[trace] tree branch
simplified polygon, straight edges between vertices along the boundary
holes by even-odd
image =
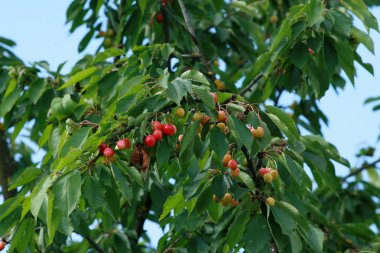
[[[264,75],[263,74],[259,74],[243,89],[240,93],[240,95],[243,96],[249,91],[251,91],[252,87],[264,77]]]
[[[358,174],[365,170],[373,167],[378,163],[380,162],[380,158],[378,158],[378,159],[372,162],[373,163],[366,164],[366,163],[361,166],[363,167],[353,169],[351,173],[350,173],[342,179],[345,181],[349,178]]]
[[[93,240],[89,237],[87,236],[83,236],[95,250],[99,253],[105,253],[105,251]]]
[[[15,190],[9,191],[8,188],[8,184],[9,180],[16,170],[16,165],[10,152],[6,138],[6,135],[4,130],[0,129],[0,152],[1,156],[0,161],[0,183],[2,190],[4,200],[6,200],[16,195],[17,191]]]

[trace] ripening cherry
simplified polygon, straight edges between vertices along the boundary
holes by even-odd
[[[155,136],[153,135],[147,135],[144,140],[145,143],[147,147],[153,147],[155,145],[156,141]]]
[[[255,138],[259,139],[263,138],[263,137],[265,133],[265,131],[263,127],[259,126],[259,127],[256,128],[258,129],[251,128],[251,132],[254,137]]]
[[[308,49],[310,56],[313,56],[314,54],[314,50],[312,48],[308,48]]]
[[[218,97],[216,93],[211,93],[212,96],[215,104],[216,103],[218,102]]]
[[[152,128],[153,132],[155,130],[160,130],[162,131],[163,126],[161,122],[157,121],[153,121],[152,124]]]
[[[277,170],[274,169],[270,171],[270,173],[272,176],[273,180],[276,180],[279,176],[279,174]]]
[[[182,142],[183,136],[182,134],[178,136],[178,142]]]
[[[265,174],[269,173],[269,170],[266,168],[261,168],[259,171],[259,174],[262,178]]]
[[[272,175],[270,173],[266,173],[263,177],[265,183],[269,184],[272,183],[273,179]]]
[[[266,199],[266,203],[270,206],[274,206],[276,202],[274,198],[273,197],[269,197]]]
[[[129,149],[131,147],[131,143],[129,139],[128,138],[124,138],[124,139],[118,141],[116,145],[118,149],[122,150],[125,149]]]
[[[222,197],[221,204],[224,206],[228,206],[226,205],[230,204],[231,198],[232,200],[232,195],[230,193],[226,193],[223,198]]]
[[[104,156],[108,158],[114,156],[115,153],[114,150],[108,147],[104,149],[103,154]]]
[[[232,198],[230,202],[230,204],[232,207],[236,207],[239,203],[239,200],[236,200]]]
[[[220,201],[218,197],[214,194],[213,196],[213,200],[216,204],[217,203]]]
[[[195,121],[201,120],[202,119],[203,121],[203,117],[204,117],[202,113],[200,112],[196,112],[193,116],[192,120]]]
[[[104,151],[108,146],[104,143],[102,143],[98,146],[99,152],[102,156]]]
[[[7,244],[6,242],[2,241],[0,241],[0,251],[2,251],[5,247]]]
[[[224,124],[227,120],[227,115],[225,111],[220,110],[219,112],[218,110],[218,114],[217,119],[219,122],[224,122]]]
[[[164,19],[164,17],[162,13],[157,13],[156,16],[156,21],[159,23],[163,23]]]
[[[236,170],[231,170],[231,177],[233,178],[237,178],[238,177],[240,173],[240,169],[238,168],[234,169]]]
[[[225,132],[229,129],[228,128],[224,123],[220,122],[216,125],[216,126],[224,132]]]
[[[224,167],[228,167],[228,165],[229,161],[233,158],[232,157],[228,152],[223,158],[223,165]]]
[[[156,141],[161,141],[162,137],[162,131],[160,130],[154,130],[153,135],[154,136]]]
[[[182,107],[178,107],[180,108],[177,108],[175,113],[177,117],[182,118],[185,116],[185,111]]]
[[[204,116],[203,117],[201,123],[203,125],[204,125],[208,122],[210,121],[211,117],[207,115],[206,115]]]
[[[171,124],[164,124],[162,130],[162,132],[166,135],[174,135],[176,132],[176,128]]]
[[[238,165],[236,160],[232,159],[228,162],[228,167],[232,170],[236,170],[237,169],[237,165]]]

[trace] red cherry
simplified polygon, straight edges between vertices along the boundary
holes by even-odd
[[[164,20],[164,15],[163,17],[162,13],[157,13],[156,16],[156,20],[158,23],[162,23]]]
[[[144,138],[146,139],[144,140],[147,147],[153,147],[155,145],[156,139],[154,135],[148,135]]]
[[[183,138],[183,135],[182,134],[178,136],[178,142],[181,142]]]
[[[154,136],[156,141],[160,141],[162,138],[162,131],[160,130],[156,130],[153,132],[153,136]]]
[[[2,241],[0,241],[0,251],[2,251],[5,247],[7,244],[6,242]]]
[[[108,146],[104,143],[102,143],[98,146],[99,152],[102,156],[104,152],[104,151]]]
[[[206,115],[204,116],[203,117],[201,123],[203,125],[204,125],[212,118],[210,116]]]
[[[171,135],[175,134],[176,130],[172,124],[165,124],[164,123],[163,128],[162,130],[165,135]]]
[[[311,56],[314,55],[314,50],[312,48],[308,48],[309,53]]]
[[[172,125],[174,129],[174,133],[172,134],[176,134],[177,132],[177,127],[174,125]]]
[[[216,93],[211,93],[212,97],[213,95],[214,103],[216,103],[218,102],[218,97]]]
[[[157,121],[153,121],[152,124],[152,128],[153,132],[155,130],[161,130],[162,132],[163,124],[162,126],[161,122]]]
[[[217,120],[221,122],[224,122],[224,124],[227,120],[227,115],[225,111],[218,111],[218,113]]]
[[[114,150],[108,147],[104,149],[103,153],[105,157],[110,157],[114,156]]]
[[[228,162],[228,167],[232,170],[236,170],[237,166],[237,161],[232,159]]]
[[[125,149],[129,149],[131,147],[131,143],[129,139],[128,138],[124,138],[124,139],[118,141],[116,145],[117,145],[118,149],[122,150]]]
[[[266,174],[270,172],[271,171],[266,168],[261,168],[259,171],[260,176],[264,176]]]
[[[161,0],[163,7],[165,7],[167,3],[167,0]]]

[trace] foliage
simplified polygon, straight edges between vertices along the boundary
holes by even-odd
[[[30,66],[25,65],[8,49],[15,43],[0,37],[0,116],[7,131],[13,154],[20,153],[23,158],[30,157],[30,151],[12,145],[22,129],[30,125],[30,139],[47,152],[42,161],[34,165],[30,159],[17,160],[18,171],[9,182],[9,187],[18,190],[17,195],[5,201],[0,207],[0,235],[10,243],[10,252],[208,252],[238,252],[240,248],[250,252],[343,252],[347,250],[378,250],[378,233],[371,230],[372,225],[379,231],[378,204],[379,191],[376,182],[361,179],[351,182],[335,175],[335,163],[350,167],[334,146],[321,137],[321,122],[328,123],[317,102],[331,88],[344,89],[343,71],[353,84],[356,61],[373,74],[372,66],[364,62],[356,50],[361,43],[372,52],[374,46],[369,34],[370,29],[378,30],[377,22],[362,0],[353,1],[230,1],[216,0],[176,1],[129,1],[75,0],[68,9],[66,17],[72,32],[84,24],[89,29],[77,49],[81,51],[97,37],[105,40],[98,52],[80,60],[67,75],[61,73],[63,65],[52,71],[46,62],[37,62]],[[176,125],[175,135],[165,135],[150,148],[143,143],[146,136],[153,133],[152,121]],[[158,223],[165,231],[156,249],[152,249],[143,226],[146,219]],[[103,142],[113,149],[117,141],[125,138],[131,140],[132,148],[115,150],[115,156],[108,157],[98,148]],[[259,168],[271,168],[280,174],[270,183],[265,183]],[[222,164],[227,152],[237,161],[240,174]],[[299,101],[289,106],[279,104],[282,93],[292,93]],[[353,26],[353,14],[362,21],[368,31],[362,31]],[[230,193],[234,202],[223,203],[225,193]],[[265,131],[262,137],[253,134],[260,126]],[[184,117],[175,114],[178,107],[185,109]],[[227,112],[227,120],[219,118],[218,111]],[[267,197],[276,198],[273,206],[266,202]],[[163,14],[163,22],[156,20],[157,13]],[[299,128],[305,129],[309,135],[300,135]],[[80,236],[79,241],[71,237],[74,232]],[[217,98],[216,104],[212,95],[215,91]],[[210,117],[209,121],[203,120],[205,115]],[[214,203],[213,198],[223,202]]]

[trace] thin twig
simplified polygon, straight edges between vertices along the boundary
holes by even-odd
[[[99,253],[105,253],[105,251],[93,240],[89,237],[87,236],[83,236],[95,250]]]
[[[249,91],[251,91],[252,87],[264,77],[264,75],[263,74],[259,74],[243,89],[240,93],[240,95],[243,96]]]
[[[349,178],[356,175],[365,170],[373,167],[378,163],[380,162],[380,158],[379,158],[371,163],[367,164],[363,164],[362,167],[353,169],[353,171],[342,179],[345,181]]]

